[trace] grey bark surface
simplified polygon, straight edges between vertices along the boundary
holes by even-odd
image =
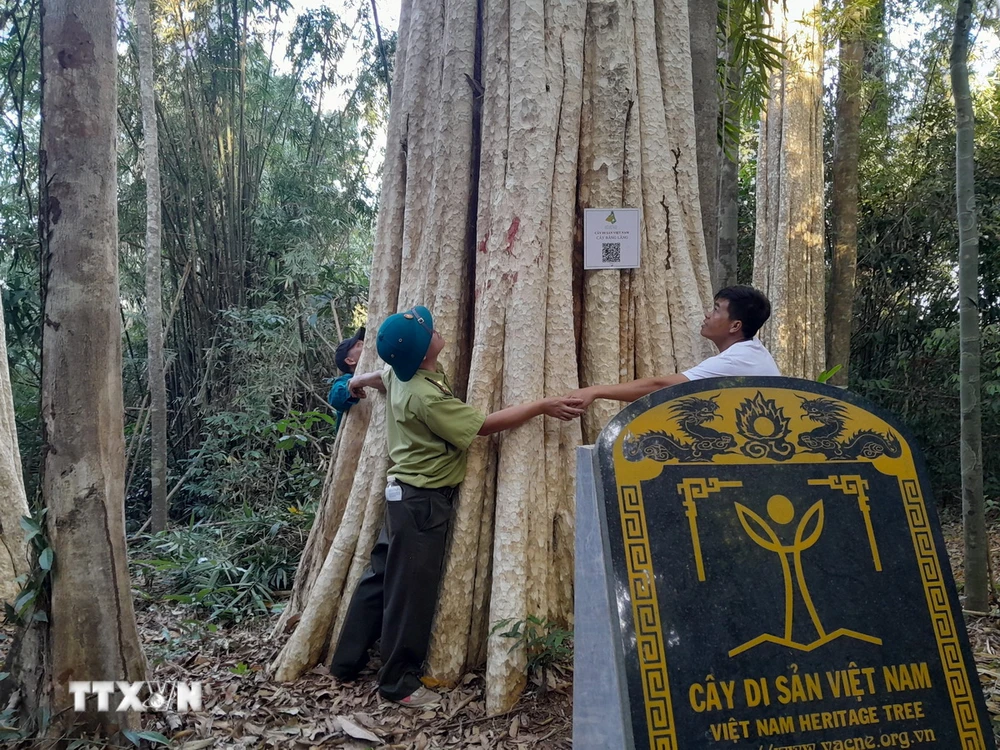
[[[827,370],[841,364],[841,368],[831,379],[831,384],[847,386],[849,378],[851,342],[858,240],[858,192],[862,98],[862,79],[865,50],[860,28],[863,18],[854,18],[853,13],[846,23],[840,42],[838,86],[837,92],[832,173],[831,222],[833,240],[828,308],[829,335],[827,345]],[[848,3],[847,12],[855,11],[865,3]]]
[[[691,49],[692,79],[696,128],[699,191],[705,246],[709,256],[714,288],[718,289],[723,286],[718,276],[718,259],[717,244],[719,215],[718,190],[720,170],[723,164],[720,160],[718,126],[720,99],[718,76],[719,43],[718,38],[719,3],[702,0],[688,0]]]
[[[950,60],[951,77],[956,113],[956,196],[959,236],[960,375],[962,507],[964,527],[966,609],[978,612],[988,611],[989,601],[989,543],[986,526],[982,466],[981,363],[981,337],[979,307],[979,234],[975,194],[974,157],[974,111],[969,82],[968,60],[970,32],[973,15],[973,0],[958,0]]]
[[[47,513],[46,534],[55,556],[47,632],[25,638],[16,659],[26,680],[22,696],[26,713],[43,706],[52,712],[54,732],[76,725],[112,733],[137,722],[136,714],[98,713],[93,701],[85,713],[73,713],[68,679],[142,681],[146,672],[133,610],[124,531],[124,459],[121,340],[118,279],[116,149],[117,120],[116,11],[114,0],[92,0],[82,14],[78,2],[50,0],[42,4],[41,238],[43,267],[42,408],[44,451],[42,494]]]
[[[708,247],[712,268],[715,290],[736,284],[738,280],[738,229],[739,207],[739,165],[740,133],[731,133],[723,129],[723,142],[719,147],[718,208],[718,228],[715,248]],[[736,106],[734,99],[738,97],[742,82],[740,68],[730,67],[728,73],[728,85],[730,100],[724,103],[725,108]],[[727,50],[727,60],[732,58],[731,44]]]
[[[142,110],[144,167],[146,187],[146,311],[148,348],[147,373],[150,396],[151,458],[151,532],[157,533],[166,529],[169,511],[167,496],[167,404],[164,351],[164,330],[162,316],[161,255],[161,194],[157,122],[156,117],[150,0],[136,0],[135,21],[139,67],[140,104]]]

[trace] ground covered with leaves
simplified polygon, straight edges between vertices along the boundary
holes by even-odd
[[[340,684],[320,666],[293,684],[275,684],[266,677],[266,667],[281,644],[271,638],[272,619],[259,618],[249,623],[213,630],[191,617],[188,608],[149,601],[139,604],[140,627],[156,680],[202,680],[205,697],[204,712],[179,716],[157,716],[149,728],[162,732],[184,750],[207,748],[340,748],[358,750],[375,747],[408,750],[439,748],[493,748],[500,750],[539,748],[555,750],[572,747],[572,673],[569,665],[557,666],[543,695],[533,684],[510,714],[486,717],[482,673],[468,673],[457,688],[445,694],[441,708],[421,712],[403,709],[379,698],[373,671],[354,684]],[[986,700],[995,728],[1000,728],[1000,610],[995,605],[989,617],[966,616],[970,639]],[[961,524],[948,518],[943,525],[946,543],[960,591],[963,581]],[[991,546],[994,572],[1000,570],[1000,522],[991,524]]]
[[[146,731],[162,733],[177,750],[202,750],[208,748],[341,748],[345,750],[424,750],[455,748],[510,750],[529,748],[556,750],[572,747],[572,671],[570,663],[556,664],[550,672],[547,690],[540,690],[536,679],[512,711],[500,716],[486,717],[483,672],[469,672],[458,687],[445,693],[441,707],[423,711],[407,710],[379,698],[374,673],[376,662],[356,683],[340,684],[321,665],[290,685],[271,682],[265,671],[284,640],[271,637],[276,615],[255,617],[222,625],[210,622],[204,607],[186,597],[144,587],[140,576],[136,583],[142,592],[136,602],[138,623],[154,681],[200,681],[203,685],[203,711],[186,714],[147,714]],[[1000,738],[1000,612],[996,599],[988,616],[966,615],[972,648],[995,734]],[[961,524],[953,518],[943,523],[946,544],[960,592],[963,582]],[[990,525],[991,548],[994,576],[1000,569],[1000,520]],[[10,642],[11,628],[0,633],[0,656]]]
[[[321,666],[292,684],[275,684],[266,677],[266,668],[281,644],[271,638],[272,619],[261,618],[236,626],[214,629],[190,617],[189,609],[149,600],[139,605],[140,626],[156,680],[202,680],[205,693],[204,712],[180,716],[158,716],[149,728],[162,732],[185,750],[204,748],[343,748],[353,750],[376,747],[409,750],[437,748],[495,748],[499,750],[534,747],[556,750],[572,746],[572,673],[569,664],[557,667],[544,694],[533,684],[512,712],[496,717],[485,716],[482,673],[468,673],[457,688],[445,694],[441,708],[420,712],[404,709],[379,698],[372,670],[354,684],[340,684]],[[995,727],[1000,726],[1000,611],[995,606],[990,616],[966,618],[983,689]],[[961,523],[948,519],[944,525],[946,542],[958,586],[963,586]],[[1000,570],[1000,522],[990,528],[995,571]]]
[[[247,626],[212,632],[189,621],[178,629],[185,616],[184,610],[148,605],[139,612],[140,629],[153,667],[152,680],[203,682],[204,710],[194,714],[157,716],[148,728],[161,732],[184,750],[207,748],[319,748],[424,750],[434,748],[492,748],[510,750],[533,747],[558,749],[571,747],[572,680],[569,666],[557,666],[549,678],[549,688],[542,694],[534,684],[510,713],[493,717],[486,717],[482,673],[467,673],[458,687],[445,693],[441,707],[417,712],[380,699],[372,668],[353,684],[338,683],[322,665],[292,684],[272,683],[265,670],[281,645],[269,634],[273,621],[256,621]]]

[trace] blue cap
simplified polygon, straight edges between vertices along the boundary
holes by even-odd
[[[352,348],[356,345],[358,341],[364,341],[365,337],[365,326],[361,326],[353,336],[340,342],[336,348],[335,353],[335,361],[339,369],[344,373],[354,374],[355,365],[350,365],[346,360]]]
[[[397,378],[402,381],[409,381],[416,373],[430,346],[433,330],[433,319],[429,310],[423,306],[416,306],[405,312],[392,315],[383,322],[378,331],[376,346],[379,356],[391,366]]]

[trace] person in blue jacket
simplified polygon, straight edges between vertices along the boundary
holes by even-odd
[[[365,327],[361,326],[353,336],[340,342],[335,351],[335,361],[342,374],[333,381],[328,396],[328,403],[333,407],[337,414],[334,436],[338,430],[344,417],[351,407],[357,403],[359,399],[350,395],[348,384],[354,373],[364,347]]]

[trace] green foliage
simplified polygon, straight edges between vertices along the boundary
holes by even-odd
[[[539,672],[544,676],[546,670],[554,664],[566,662],[573,656],[573,632],[562,628],[550,620],[531,615],[525,620],[504,619],[496,622],[489,634],[512,640],[509,652],[522,648],[526,651],[528,672]]]
[[[833,367],[826,370],[817,377],[817,382],[822,383],[826,383],[840,371],[843,369],[843,364],[838,364]]]
[[[940,65],[947,60],[953,14],[933,8],[921,33],[905,48],[886,47],[884,58],[888,67],[881,83],[890,115],[865,119],[862,128],[861,189],[857,286],[852,344],[851,387],[902,418],[923,450],[937,497],[946,502],[960,497],[957,278],[958,235],[955,204],[954,111],[946,74]],[[1000,322],[1000,144],[995,135],[1000,124],[1000,90],[994,84],[974,92],[976,115],[976,198],[980,224],[980,309],[983,327],[982,354],[984,479],[988,503],[1000,499],[1000,469],[996,459],[996,438],[1000,433],[1000,414],[996,407],[998,326]]]
[[[154,18],[163,203],[164,300],[178,299],[177,312],[166,339],[173,362],[168,377],[171,419],[171,485],[185,478],[171,506],[174,517],[204,516],[212,506],[281,502],[305,506],[316,499],[331,435],[325,380],[334,375],[333,352],[340,329],[359,324],[357,311],[366,307],[379,156],[376,139],[389,110],[367,2],[352,0],[339,9],[319,8],[289,19],[290,4],[284,1],[255,0],[247,4],[194,4],[181,16],[173,5],[160,5]],[[144,254],[145,199],[135,58],[132,49],[120,62],[120,220],[123,317],[126,323],[126,403],[137,404],[145,397]],[[136,478],[130,485],[127,505],[134,529],[148,516],[149,435],[139,443]],[[127,431],[139,431],[139,409],[132,409]],[[343,61],[356,53],[361,63],[348,67]]]
[[[243,662],[241,662],[234,666],[230,668],[230,672],[239,676],[245,676],[251,671],[247,664]]]
[[[23,516],[19,522],[31,551],[35,557],[35,565],[29,573],[18,576],[15,581],[21,588],[13,603],[4,602],[5,622],[22,626],[34,621],[48,622],[47,612],[51,588],[51,574],[54,561],[54,553],[45,534],[44,520],[48,510],[43,508],[36,516]]]
[[[301,550],[313,519],[313,508],[301,510],[297,507],[265,508],[257,511],[247,505],[237,512],[229,512],[217,520],[198,521],[148,538],[132,550],[133,574],[144,580],[144,590],[155,592],[149,597],[186,606],[211,622],[239,622],[245,618],[270,612],[275,602],[275,592],[290,588]]]
[[[366,306],[379,161],[378,137],[389,109],[368,1],[350,0],[335,11],[324,7],[292,18],[288,0],[252,0],[246,3],[153,4],[154,49],[162,189],[164,309],[174,314],[167,338],[171,486],[190,473],[174,499],[175,517],[217,503],[232,505],[282,497],[288,504],[307,505],[315,498],[330,429],[314,416],[327,413],[325,380],[334,374],[333,353],[339,329],[360,324],[358,311]],[[0,281],[19,438],[29,499],[37,496],[42,452],[39,405],[41,308],[37,237],[39,102],[38,0],[11,0],[1,15],[0,62],[7,84],[0,139],[8,158],[0,159]],[[145,387],[145,191],[136,57],[129,22],[120,24],[118,152],[120,280],[127,441],[139,436]],[[131,457],[126,509],[133,530],[148,517],[150,443],[147,431]],[[384,45],[391,65],[396,36],[389,34]],[[285,439],[273,427],[285,423]]]
[[[332,436],[331,416],[313,411],[305,416],[293,410],[290,416],[272,422],[269,417],[251,411],[218,413],[206,419],[210,431],[188,462],[194,466],[186,473],[184,502],[179,506],[200,519],[212,514],[212,505],[228,506],[238,503],[275,503],[280,497],[285,504],[306,505],[317,502],[325,469],[317,448]]]
[[[276,435],[276,446],[283,451],[307,445],[311,439],[310,432],[315,425],[325,423],[331,427],[335,427],[337,421],[328,414],[314,411],[304,413],[293,410],[289,416],[273,424],[271,428]]]
[[[954,10],[922,2],[917,18],[899,16],[913,11],[912,5],[878,3],[868,9],[865,29],[864,102],[861,139],[858,267],[849,387],[902,419],[923,451],[938,500],[950,503],[960,497],[957,299],[957,232],[954,184],[954,111],[945,70]],[[1000,323],[1000,140],[1000,90],[993,83],[974,92],[976,116],[976,197],[980,226],[980,307],[983,325],[983,439],[986,495],[991,508],[1000,500],[1000,466],[996,453],[1000,431],[1000,413],[997,409],[997,327]],[[753,270],[756,174],[756,133],[743,135],[740,168],[739,281],[750,284]],[[858,20],[835,5],[828,7],[831,37]],[[887,29],[903,25],[911,35],[902,45],[894,45]],[[834,98],[831,89],[825,101],[828,125],[832,121]],[[832,160],[832,127],[827,127],[827,164]],[[862,4],[851,2],[853,13]],[[1000,67],[994,66],[994,83]]]
[[[960,455],[958,362],[959,336],[957,323],[947,328],[933,329],[911,349],[898,350],[890,360],[884,363],[879,378],[852,378],[852,387],[901,418],[913,433],[923,452],[938,499],[959,501],[961,497],[959,466]],[[1000,377],[1000,324],[991,324],[982,329],[982,398],[984,486],[988,509],[1000,509]]]
[[[720,45],[727,50],[727,56],[719,56],[718,76],[721,92],[720,143],[738,145],[743,125],[756,122],[769,94],[769,76],[780,67],[784,58],[781,40],[770,33],[772,28],[772,8],[777,0],[719,0],[719,27]],[[728,154],[730,158],[735,158],[735,154]]]
[[[154,747],[160,745],[169,746],[170,742],[163,734],[153,731],[141,731],[123,730],[122,734],[138,748],[142,748],[142,740],[152,743]]]
[[[8,0],[0,17],[3,21],[0,33],[0,68],[5,74],[4,117],[0,117],[0,140],[4,156],[0,161],[0,286],[19,446],[23,457],[25,486],[29,499],[36,497],[41,449],[39,412],[40,356],[40,304],[37,263],[38,247],[36,215],[38,202],[39,72],[39,9],[37,0]]]
[[[41,709],[34,715],[19,725],[20,716],[17,704],[9,704],[0,711],[0,742],[13,744],[33,737],[42,736],[51,724],[51,715],[47,709]]]

